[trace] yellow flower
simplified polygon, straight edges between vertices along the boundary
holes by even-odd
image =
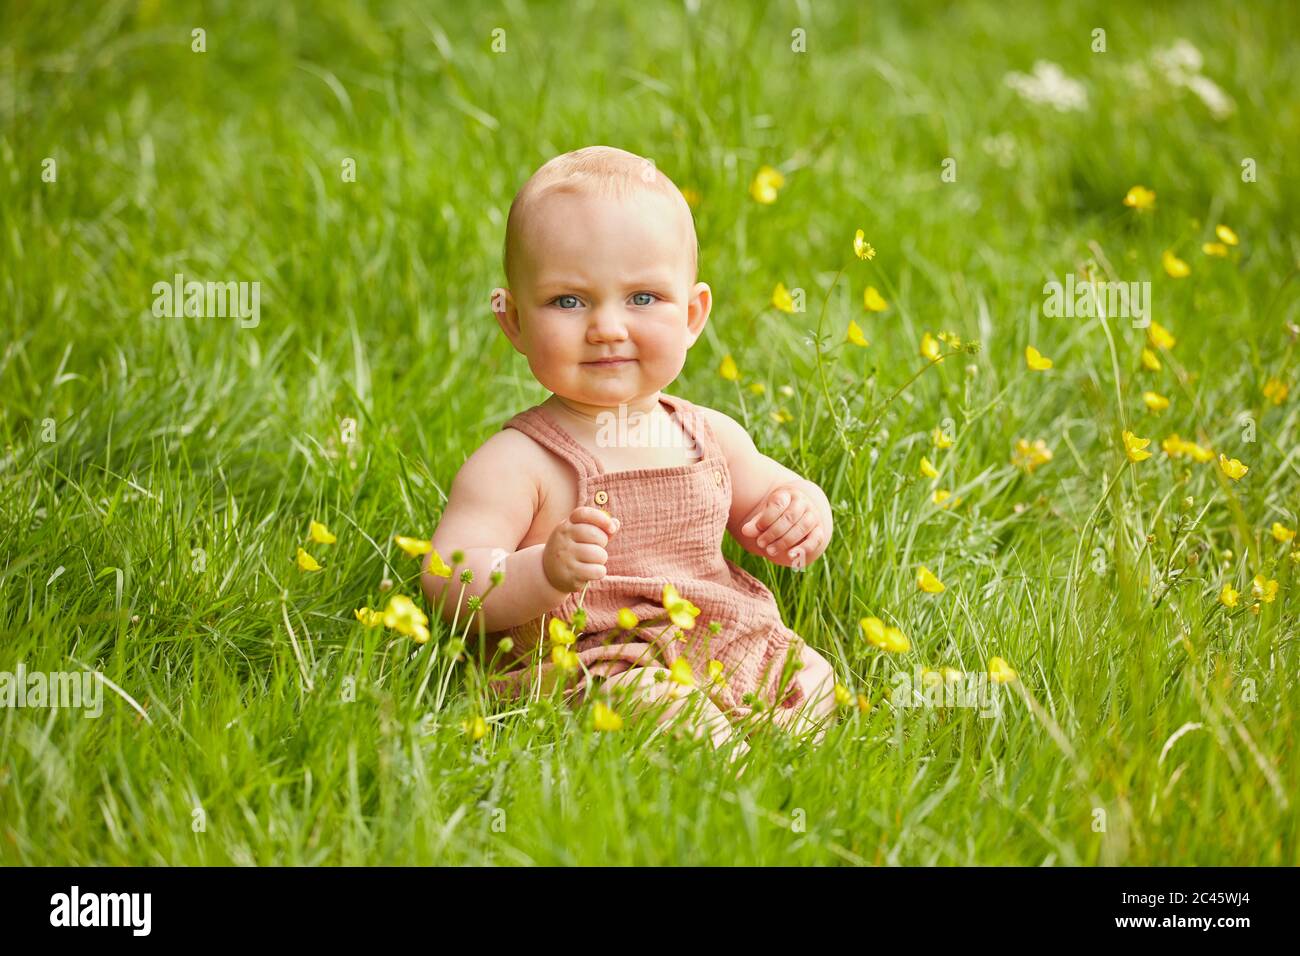
[[[1257,574],[1252,581],[1252,593],[1261,603],[1271,603],[1275,600],[1278,589],[1278,584],[1276,580],[1265,579],[1263,575]]]
[[[427,628],[428,618],[420,608],[407,596],[398,594],[390,598],[383,614],[383,623],[385,627],[396,630],[401,634],[412,637],[419,643],[426,643],[430,636]]]
[[[418,557],[426,554],[434,549],[430,540],[420,539],[396,535],[393,540],[403,552],[412,557]]]
[[[1155,205],[1155,192],[1140,185],[1135,185],[1129,189],[1123,200],[1123,204],[1138,211],[1150,211]]]
[[[1228,249],[1225,244],[1217,242],[1207,242],[1202,244],[1202,252],[1208,256],[1223,258],[1228,255]]]
[[[1159,413],[1169,408],[1170,402],[1168,398],[1160,395],[1153,391],[1146,391],[1142,393],[1142,399],[1147,408],[1154,413]]]
[[[1218,597],[1219,603],[1228,608],[1234,608],[1238,606],[1239,600],[1239,592],[1233,588],[1230,583],[1225,582]]]
[[[862,347],[870,345],[856,321],[851,319],[848,328],[846,335],[846,339],[853,344]]]
[[[1012,682],[1016,680],[1018,675],[1003,658],[995,656],[989,661],[989,676],[992,681],[999,684]]]
[[[684,687],[693,687],[696,683],[689,660],[684,656],[679,656],[673,662],[669,670],[669,680]]]
[[[672,623],[681,629],[688,630],[694,627],[696,617],[701,613],[700,609],[684,598],[680,596],[673,584],[665,584],[662,593],[662,605],[667,612]]]
[[[874,286],[868,286],[864,292],[864,305],[867,311],[874,312],[882,312],[888,310],[888,304]]]
[[[1032,345],[1028,345],[1025,349],[1025,358],[1028,369],[1036,371],[1044,371],[1052,368],[1054,363],[1051,359],[1044,356]]]
[[[945,591],[945,585],[930,571],[924,566],[920,566],[917,573],[917,577],[916,581],[918,588],[927,593],[936,594]]]
[[[856,705],[859,712],[865,714],[870,712],[871,705],[867,697],[862,694],[858,694],[856,698]]]
[[[1012,459],[1012,464],[1030,474],[1042,465],[1052,460],[1053,454],[1043,439],[1038,439],[1031,443],[1023,438],[1016,441]]]
[[[965,675],[962,672],[950,667],[944,667],[940,668],[940,672],[945,682],[952,683],[961,681]]]
[[[623,726],[623,718],[611,708],[602,702],[596,701],[593,707],[593,725],[595,730],[603,732],[611,732],[620,730]]]
[[[1160,371],[1162,366],[1158,358],[1154,352],[1148,348],[1143,348],[1141,355],[1141,359],[1142,365],[1151,371]]]
[[[770,204],[776,201],[779,189],[783,187],[785,181],[784,177],[778,170],[766,165],[759,170],[750,186],[750,194],[755,201],[764,204]]]
[[[1158,349],[1169,351],[1176,344],[1176,340],[1166,328],[1153,320],[1148,327],[1147,331],[1148,339],[1151,345]]]
[[[1239,241],[1237,234],[1229,227],[1223,224],[1216,225],[1215,233],[1219,240],[1223,243],[1230,246],[1237,246]]]
[[[766,387],[764,383],[760,382],[753,382],[748,387],[752,394],[761,395],[766,392]]]
[[[934,467],[927,457],[922,456],[920,467],[920,473],[924,476],[930,478],[937,478],[939,474],[938,470]]]
[[[947,508],[952,506],[946,503],[951,496],[951,492],[943,489],[935,489],[931,498],[933,504],[942,508]],[[961,499],[957,499],[951,503],[955,504]]]
[[[691,188],[682,188],[680,191],[688,206],[693,209],[699,206],[702,198],[700,193],[696,190]]]
[[[836,704],[842,707],[851,705],[854,700],[853,694],[842,684],[836,683],[834,686],[834,696]]]
[[[952,447],[953,441],[943,432],[939,426],[936,426],[931,433],[932,440],[935,447],[941,450]]]
[[[298,547],[296,559],[298,568],[303,571],[317,571],[321,570],[321,565],[310,555],[303,548]]]
[[[873,645],[892,653],[901,653],[910,650],[910,642],[897,627],[887,626],[877,617],[871,616],[860,619],[860,626],[869,642]]]
[[[711,659],[708,664],[708,675],[710,684],[716,685],[720,687],[725,687],[727,682],[723,675],[724,669],[724,665],[722,661],[715,659]]]
[[[1190,455],[1194,460],[1200,463],[1205,463],[1214,459],[1214,453],[1194,442],[1183,440],[1175,433],[1162,440],[1161,447],[1170,457],[1180,457],[1184,454]]]
[[[354,610],[354,614],[359,622],[368,628],[378,627],[384,623],[384,616],[383,612],[377,610],[373,610],[368,607],[364,607]]]
[[[1246,475],[1250,467],[1243,464],[1235,458],[1229,459],[1220,452],[1219,459],[1220,467],[1223,473],[1229,478],[1235,481],[1239,480]]]
[[[1137,463],[1151,457],[1151,453],[1143,450],[1150,444],[1150,439],[1141,439],[1126,429],[1122,434],[1126,455],[1129,461]]]
[[[783,283],[778,282],[773,292],[771,301],[774,307],[785,313],[794,313],[794,302],[792,296]]]
[[[1275,541],[1282,543],[1288,542],[1296,537],[1296,531],[1287,528],[1283,525],[1275,521],[1272,525],[1271,530],[1271,534]]]
[[[1166,250],[1162,255],[1162,264],[1167,274],[1173,278],[1183,278],[1190,274],[1190,269],[1187,263],[1175,255],[1172,250]]]
[[[1266,382],[1262,388],[1263,395],[1275,405],[1280,405],[1287,396],[1289,392],[1289,386],[1276,377],[1270,377]]]
[[[470,720],[462,720],[460,724],[462,730],[474,741],[478,741],[487,734],[488,729],[486,720],[481,716],[476,716]]]
[[[948,345],[955,350],[961,349],[962,345],[960,337],[953,333],[945,331],[940,331],[937,336],[939,341]]]
[[[779,408],[771,411],[770,416],[775,423],[779,425],[792,421],[793,417],[785,408]]]
[[[633,630],[638,626],[639,622],[637,615],[628,608],[624,607],[619,610],[617,616],[617,624],[620,629],[627,631]]]
[[[919,354],[923,357],[933,362],[942,361],[940,355],[939,342],[927,331],[923,336],[919,350]]]
[[[865,235],[863,229],[858,229],[855,233],[853,244],[854,251],[858,258],[868,260],[874,259],[875,251],[871,244],[865,242]]]
[[[551,617],[548,626],[548,632],[552,645],[558,645],[568,647],[576,641],[576,636],[569,624],[557,617]]]
[[[562,672],[572,672],[578,669],[580,662],[577,654],[563,645],[554,645],[551,652],[551,660],[554,667]]]
[[[441,577],[450,577],[452,572],[452,568],[446,565],[436,549],[431,549],[431,556],[428,570],[430,574]]]
[[[312,520],[309,527],[309,537],[313,542],[321,544],[331,544],[336,542],[336,536],[330,532],[326,525],[318,521]]]
[[[739,372],[736,364],[730,353],[724,356],[719,368],[719,374],[725,379],[729,381],[737,381],[739,378]]]

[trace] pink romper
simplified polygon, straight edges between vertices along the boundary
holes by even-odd
[[[519,429],[577,470],[579,503],[605,510],[622,523],[609,542],[605,577],[587,586],[584,602],[588,622],[572,649],[583,665],[569,678],[580,696],[589,676],[612,676],[635,666],[668,666],[685,653],[697,683],[733,722],[753,712],[741,697],[751,691],[772,707],[787,654],[803,645],[800,637],[784,624],[771,590],[721,553],[730,510],[732,486],[726,459],[709,423],[688,400],[660,393],[660,399],[689,436],[695,461],[685,465],[609,472],[539,404],[516,415],[501,426]],[[489,637],[489,658],[497,640],[508,635],[514,642],[512,657],[529,656],[524,666],[492,682],[493,691],[511,698],[533,687],[537,643],[552,616],[571,621],[583,591],[579,588],[544,616]],[[662,605],[663,587],[673,583],[681,596],[701,609],[693,628],[679,632],[670,625]],[[617,629],[617,613],[627,606],[642,623],[631,635]],[[794,707],[803,703],[803,687],[790,678],[781,706]],[[709,686],[708,666],[711,659],[722,661],[725,686]],[[544,638],[541,673],[551,672],[549,638]],[[709,621],[722,625],[717,635],[710,632]]]

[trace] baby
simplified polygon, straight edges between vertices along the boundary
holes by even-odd
[[[745,430],[727,415],[660,391],[676,379],[711,314],[711,289],[697,279],[698,246],[691,212],[678,188],[648,160],[612,147],[594,146],[557,156],[538,169],[515,197],[507,221],[503,264],[509,288],[493,291],[496,321],[551,397],[511,418],[467,459],[455,477],[432,544],[442,556],[459,549],[475,578],[462,597],[484,594],[494,569],[505,575],[480,606],[491,660],[510,637],[508,663],[536,657],[538,641],[549,651],[550,619],[570,622],[581,606],[586,622],[570,649],[581,667],[559,673],[545,654],[541,668],[526,665],[491,684],[494,691],[513,696],[534,680],[545,687],[567,673],[578,695],[594,685],[640,712],[658,703],[662,721],[678,715],[719,747],[756,708],[790,731],[821,728],[835,707],[833,668],[783,623],[770,590],[721,554],[726,530],[747,550],[784,566],[807,567],[829,546],[833,522],[828,498],[818,486],[759,452]],[[423,588],[431,604],[443,598],[446,619],[466,620],[459,580],[430,575],[426,561]]]

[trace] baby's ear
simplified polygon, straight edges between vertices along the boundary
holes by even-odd
[[[712,299],[711,289],[706,283],[697,282],[692,289],[688,301],[688,329],[693,335],[692,345],[698,339],[711,313]]]
[[[520,320],[515,303],[509,289],[503,288],[498,288],[493,290],[491,303],[494,316],[509,340],[518,348],[517,340],[520,334]]]

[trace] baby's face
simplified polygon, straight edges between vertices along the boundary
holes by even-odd
[[[496,317],[517,350],[526,356],[533,374],[544,387],[573,403],[590,407],[614,407],[657,392],[676,378],[684,365],[686,353],[699,337],[712,307],[709,286],[691,281],[691,235],[681,217],[687,214],[667,197],[653,192],[641,192],[623,199],[571,193],[554,193],[544,196],[531,212],[520,234],[517,276]],[[625,359],[617,364],[592,364],[607,356]]]

